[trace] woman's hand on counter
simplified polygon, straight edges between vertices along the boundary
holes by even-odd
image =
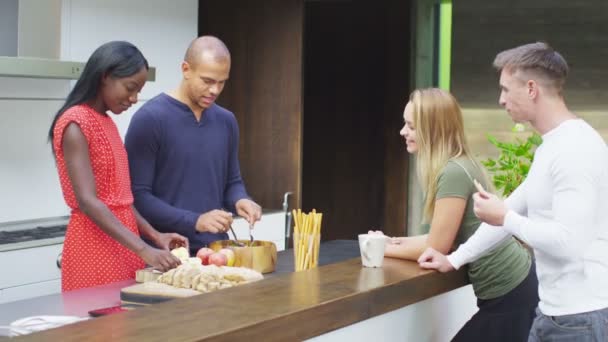
[[[373,235],[381,235],[385,236],[387,244],[400,244],[404,243],[406,238],[404,237],[390,237],[385,235],[382,231],[378,230],[370,230],[369,229],[368,234]]]
[[[451,271],[455,269],[452,265],[447,258],[448,257],[435,249],[428,247],[422,254],[419,258],[418,262],[421,268],[428,269],[433,269],[443,273]]]
[[[408,238],[406,237],[391,237],[388,239],[388,243],[393,244],[399,245],[404,244],[405,244]]]

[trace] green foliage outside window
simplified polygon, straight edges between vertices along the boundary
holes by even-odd
[[[542,142],[542,137],[535,132],[525,140],[516,138],[514,142],[499,141],[493,136],[488,133],[487,137],[490,142],[500,150],[500,155],[495,159],[489,158],[481,162],[491,174],[492,181],[497,191],[501,192],[504,197],[510,195],[523,181],[527,175],[533,160],[535,150]]]

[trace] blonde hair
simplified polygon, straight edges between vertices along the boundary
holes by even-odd
[[[438,178],[441,172],[450,159],[465,156],[484,173],[480,166],[473,158],[467,143],[464,132],[464,123],[460,107],[457,101],[449,92],[436,88],[419,89],[412,92],[409,99],[413,110],[413,123],[416,135],[416,141],[418,146],[417,159],[417,175],[426,193],[423,214],[424,221],[430,223],[434,211],[436,198]],[[485,178],[483,183],[488,184]]]

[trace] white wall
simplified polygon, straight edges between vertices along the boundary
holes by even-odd
[[[0,77],[0,222],[24,220],[28,219],[66,215],[68,211],[63,202],[49,143],[47,144],[46,136],[55,111],[61,106],[63,100],[69,89],[69,80],[41,80]]]
[[[353,342],[388,341],[443,342],[450,341],[467,321],[477,312],[476,299],[471,284],[427,299],[404,307],[327,333],[307,340],[311,342],[339,342],[346,341]]]
[[[145,101],[160,92],[176,87],[180,78],[179,66],[188,43],[197,36],[198,0],[164,1],[160,0],[61,0],[61,58],[65,60],[85,61],[96,47],[110,40],[128,40],[140,48],[152,66],[156,67],[156,82],[147,83],[140,97],[140,103],[122,115],[114,117],[122,134],[126,131],[131,114]],[[69,213],[63,201],[56,171],[46,136],[52,117],[64,100],[73,82],[62,80],[25,79],[0,77],[0,223],[61,216]],[[40,35],[53,34],[40,29]]]

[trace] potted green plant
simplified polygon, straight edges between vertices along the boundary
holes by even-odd
[[[516,138],[514,142],[500,141],[495,137],[489,134],[487,136],[488,140],[499,149],[500,153],[496,159],[490,158],[481,161],[491,175],[493,184],[496,190],[506,197],[514,191],[523,181],[527,175],[534,157],[534,153],[536,149],[542,142],[541,135],[534,133],[525,140]]]

